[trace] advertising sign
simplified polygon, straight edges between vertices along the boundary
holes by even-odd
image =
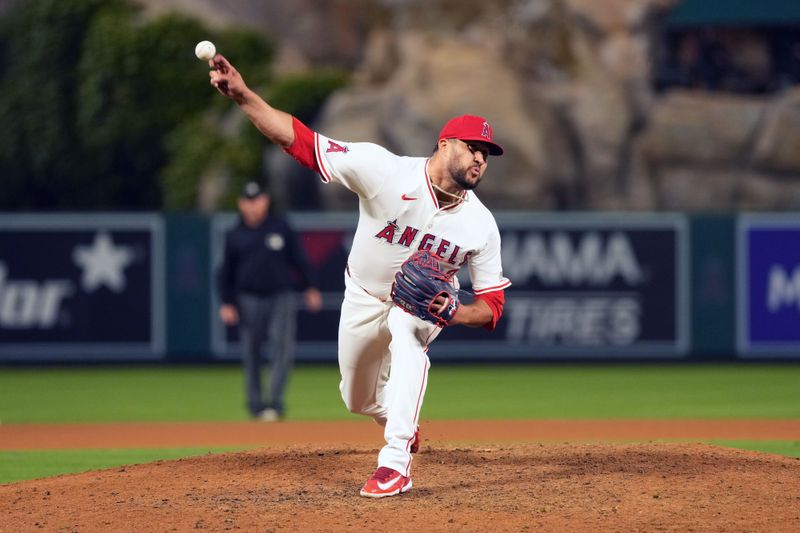
[[[739,263],[738,286],[738,349],[740,355],[745,357],[776,356],[796,357],[800,355],[800,215],[756,215],[741,215],[738,222],[738,241]]]
[[[501,234],[505,274],[513,283],[506,291],[505,312],[495,332],[463,327],[446,328],[431,348],[430,357],[442,359],[475,359],[497,357],[520,359],[572,357],[583,358],[682,357],[688,352],[689,332],[687,223],[684,216],[671,214],[649,215],[532,215],[500,214],[497,219]],[[335,360],[338,317],[343,288],[342,274],[356,222],[355,215],[301,215],[292,219],[323,285],[325,309],[316,315],[301,312],[298,323],[298,358]],[[213,351],[219,357],[238,357],[236,328],[225,328],[217,318],[219,301],[215,297],[211,311]],[[224,231],[235,221],[233,216],[217,216],[212,225],[212,254],[220,261]],[[465,267],[459,274],[464,302],[471,301],[468,272]]]
[[[514,283],[506,292],[506,304],[503,317],[496,331],[487,337],[473,330],[458,328],[447,329],[440,338],[449,340],[448,354],[468,348],[462,341],[469,339],[473,351],[477,343],[505,341],[505,346],[485,346],[485,352],[509,356],[558,358],[562,356],[615,358],[661,356],[674,357],[686,355],[689,341],[688,270],[686,219],[681,215],[584,215],[499,217],[505,274]],[[469,290],[469,280],[465,277],[461,286]]]
[[[0,218],[0,360],[117,359],[149,359],[162,357],[164,349],[163,261],[162,224],[154,215],[2,214]]]

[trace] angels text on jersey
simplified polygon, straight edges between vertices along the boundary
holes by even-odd
[[[459,245],[455,244],[444,238],[439,237],[431,233],[424,233],[420,239],[416,250],[429,250],[452,266],[461,267],[467,262],[473,251],[464,251]],[[396,220],[387,221],[386,226],[375,235],[377,239],[382,240],[389,244],[411,247],[420,231],[418,228],[408,225],[401,229]]]

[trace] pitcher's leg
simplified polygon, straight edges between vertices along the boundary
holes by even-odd
[[[344,403],[351,412],[373,417],[381,426],[386,422],[386,410],[384,404],[384,389],[389,373],[389,355],[388,348],[390,337],[386,324],[386,313],[390,305],[367,294],[359,287],[355,286],[351,279],[346,276],[345,283],[345,296],[341,310],[338,339],[338,359],[341,376],[340,390]]]
[[[430,362],[426,353],[427,343],[438,333],[438,329],[394,307],[390,312],[388,318],[388,325],[392,335],[390,346],[391,360],[391,374],[386,391],[387,421],[384,434],[387,443],[379,454],[378,464],[395,470],[409,478],[412,458],[410,448],[413,442],[426,389]]]
[[[389,373],[388,334],[379,336],[373,339],[351,334],[340,329],[339,336],[339,365],[341,377],[340,390],[343,400],[349,411],[355,413],[373,417],[382,426],[386,421],[386,409],[383,403],[383,392]]]

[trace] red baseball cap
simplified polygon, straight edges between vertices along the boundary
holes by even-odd
[[[488,145],[490,155],[498,156],[504,153],[503,148],[492,141],[493,135],[493,129],[487,120],[482,117],[471,115],[464,115],[453,118],[446,123],[440,133],[439,140],[444,139],[459,139],[463,141],[479,141]]]

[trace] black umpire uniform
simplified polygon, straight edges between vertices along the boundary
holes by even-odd
[[[217,277],[219,295],[224,309],[227,305],[237,315],[243,349],[242,353],[248,409],[252,417],[272,421],[282,418],[285,410],[283,396],[293,363],[296,328],[296,313],[293,289],[293,272],[299,274],[300,288],[309,291],[316,291],[308,261],[292,229],[283,217],[267,214],[269,198],[257,182],[248,182],[240,198],[240,217],[237,225],[226,234],[223,261]],[[269,338],[270,370],[270,382],[267,394],[262,394],[261,377],[262,345]],[[262,215],[248,217],[249,201],[267,201]]]

